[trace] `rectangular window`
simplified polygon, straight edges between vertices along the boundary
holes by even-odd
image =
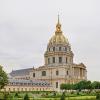
[[[59,47],[59,51],[61,51],[61,47]]]
[[[33,73],[33,77],[35,77],[35,73]]]
[[[55,51],[55,47],[53,47],[53,51]]]
[[[58,88],[58,82],[56,82],[56,88]]]
[[[56,71],[56,75],[59,75],[59,71]]]
[[[69,74],[67,70],[66,74],[68,75]]]
[[[50,58],[48,58],[48,64],[50,64]]]
[[[68,60],[66,56],[66,62],[67,64],[67,60]]]
[[[50,47],[49,50],[50,52]]]
[[[59,57],[59,63],[62,63],[62,57]]]
[[[46,76],[46,71],[42,71],[42,76]]]
[[[65,51],[67,51],[67,48],[65,46]]]
[[[55,57],[53,57],[53,63],[55,63]]]

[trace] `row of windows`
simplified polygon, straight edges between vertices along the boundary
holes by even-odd
[[[10,82],[9,85],[20,86],[20,85],[23,86],[49,86],[51,84],[47,83],[20,83],[14,82]],[[33,72],[33,74],[34,74],[34,73]]]
[[[58,51],[59,50],[60,51],[65,50],[63,51],[67,51],[67,48],[65,47],[61,48],[63,47],[59,47]],[[54,47],[53,46],[52,51],[56,51],[56,47]],[[51,51],[51,48],[47,49],[50,51]]]
[[[42,76],[46,76],[46,71],[42,71]],[[57,69],[56,73],[57,77],[59,75],[59,71]],[[66,75],[68,75],[69,74],[67,70]],[[33,77],[35,77],[35,73],[33,73]]]
[[[41,91],[50,90],[50,88],[9,88],[9,91]],[[6,87],[5,89],[4,87],[4,91],[7,91]]]
[[[62,57],[57,58],[60,60],[58,60],[60,64],[61,62],[62,64]],[[52,57],[52,63],[55,63],[55,57]],[[50,64],[50,58],[48,58],[48,64]],[[66,64],[68,61],[67,56],[66,58]]]

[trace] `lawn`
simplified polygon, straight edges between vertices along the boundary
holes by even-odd
[[[28,96],[29,96],[30,100],[60,100],[61,94],[58,93],[58,96],[50,96],[50,95],[49,91],[48,93],[43,92],[45,93],[42,92],[38,93],[27,92]],[[71,95],[68,97],[66,97],[66,100],[96,100],[96,96],[91,96],[90,95],[86,96],[88,95],[84,96],[77,95],[73,96]],[[17,96],[16,93],[12,92],[14,93],[10,93],[8,96],[9,100],[23,100],[24,96],[25,96],[26,92],[23,92],[17,93]],[[0,100],[3,100],[4,96],[4,93],[0,93]],[[46,96],[46,98],[43,94],[47,94]],[[43,96],[40,95],[42,94]]]

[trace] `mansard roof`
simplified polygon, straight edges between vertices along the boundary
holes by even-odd
[[[28,86],[47,86],[47,87],[51,86],[49,82],[45,81],[37,80],[23,80],[19,79],[21,80],[15,79],[9,79],[9,85],[15,86],[15,85]]]
[[[22,75],[20,76],[29,75],[29,72],[35,68],[28,68],[26,69],[14,70],[9,74],[14,77],[15,76],[19,76]]]

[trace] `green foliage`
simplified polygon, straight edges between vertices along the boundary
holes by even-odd
[[[6,92],[4,95],[4,100],[7,100],[8,98],[8,94]]]
[[[4,94],[2,93],[0,93],[0,100],[3,100],[4,98]]]
[[[96,99],[96,100],[100,100],[100,94],[98,93],[97,92]]]
[[[61,97],[60,100],[65,100],[65,92],[63,92]]]
[[[18,97],[19,96],[17,92],[15,93],[15,97]]]
[[[4,100],[8,100],[9,96],[9,93],[4,93]]]
[[[81,91],[82,89],[86,89],[90,87],[88,86],[92,83],[91,82],[84,80],[79,82],[75,84],[74,85],[74,89],[77,90]]]
[[[68,90],[73,89],[73,84],[61,84],[60,87],[61,90]]]
[[[7,74],[3,71],[2,66],[0,66],[0,67],[0,89],[2,89],[6,84],[7,86],[8,80]]]
[[[24,97],[24,100],[30,100],[28,94],[27,93]]]
[[[56,96],[56,92],[54,90],[53,96]]]
[[[93,86],[92,85],[91,81],[90,81],[83,80],[75,84],[61,84],[60,89],[63,90],[76,90],[80,91],[86,89],[91,90]],[[94,84],[95,89],[96,87],[100,88],[100,84]]]
[[[92,84],[92,88],[95,89],[100,89],[100,82],[96,81],[95,80]]]

